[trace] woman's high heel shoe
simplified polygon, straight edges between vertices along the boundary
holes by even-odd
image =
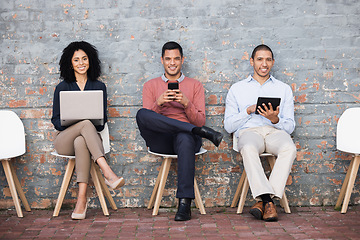
[[[85,209],[83,213],[75,213],[73,212],[71,216],[72,219],[75,220],[80,220],[85,219],[86,215],[87,207],[87,202],[85,208]]]
[[[105,184],[109,186],[112,189],[117,189],[121,187],[125,184],[125,181],[123,177],[120,177],[119,179],[112,183],[111,183],[105,178],[104,177],[105,181]]]

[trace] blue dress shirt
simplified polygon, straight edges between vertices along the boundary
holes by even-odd
[[[289,134],[291,134],[295,128],[294,113],[294,105],[293,94],[290,86],[276,79],[272,76],[262,85],[250,76],[246,79],[238,82],[232,85],[227,95],[226,102],[226,106],[224,120],[224,128],[229,133],[235,133],[238,137],[238,131],[243,129],[268,125],[285,131]],[[249,115],[246,110],[250,106],[257,103],[257,97],[279,97],[281,98],[279,114],[279,122],[275,124],[271,123],[271,121],[264,117],[258,114],[252,113]]]

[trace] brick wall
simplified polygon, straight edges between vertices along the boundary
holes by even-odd
[[[248,59],[254,46],[264,42],[273,48],[276,60],[272,75],[292,86],[295,100],[297,126],[293,136],[298,152],[287,187],[288,197],[291,205],[330,205],[335,203],[351,157],[336,150],[335,136],[337,120],[346,108],[359,106],[360,67],[359,62],[360,31],[359,24],[360,4],[357,0],[341,1],[328,0],[291,2],[282,0],[215,1],[203,0],[190,1],[78,0],[69,1],[23,0],[2,0],[0,6],[1,51],[0,62],[0,109],[13,109],[21,118],[26,128],[27,151],[25,155],[16,159],[15,164],[23,188],[32,208],[42,208],[53,207],[59,190],[66,161],[50,155],[54,133],[51,122],[53,90],[59,80],[59,68],[58,64],[62,49],[74,40],[85,40],[95,45],[99,51],[103,69],[102,79],[108,87],[109,123],[112,147],[109,162],[114,171],[126,178],[127,184],[119,191],[112,192],[119,207],[143,207],[147,204],[161,160],[146,153],[144,142],[139,134],[134,117],[141,104],[141,92],[144,82],[163,73],[160,61],[161,47],[168,40],[178,41],[183,46],[185,55],[184,74],[202,81],[206,91],[207,125],[225,133],[225,138],[218,150],[205,140],[204,146],[209,152],[197,160],[196,169],[200,190],[207,207],[230,205],[243,167],[236,153],[232,151],[232,140],[223,128],[224,101],[229,87],[252,72]],[[170,173],[162,204],[170,206],[175,204],[176,177],[174,164]],[[0,207],[13,206],[2,168],[0,172]],[[76,196],[77,186],[73,182],[65,203],[73,203]],[[352,204],[360,202],[359,177],[351,200]],[[91,193],[92,206],[99,206],[97,198]]]

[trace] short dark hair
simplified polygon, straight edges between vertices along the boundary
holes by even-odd
[[[255,56],[257,51],[263,50],[267,50],[271,52],[272,56],[272,59],[274,59],[274,56],[272,51],[270,47],[264,44],[260,44],[262,45],[257,45],[259,46],[255,47],[252,53],[251,57],[253,60]]]
[[[180,53],[181,57],[183,57],[183,52],[182,48],[178,43],[173,41],[168,41],[170,42],[165,43],[162,48],[162,58],[164,55],[166,50],[169,50],[178,49]]]
[[[94,46],[87,42],[83,41],[79,41],[75,42],[72,42],[64,49],[59,63],[60,67],[60,77],[67,82],[75,82],[76,80],[73,68],[72,67],[72,58],[75,51],[82,50],[87,54],[89,61],[89,68],[87,72],[88,79],[92,81],[96,81],[101,74],[101,65],[100,67],[101,62],[99,59],[97,50]]]

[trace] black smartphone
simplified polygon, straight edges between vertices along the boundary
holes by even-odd
[[[172,90],[179,89],[179,83],[177,82],[168,82],[168,89]]]

